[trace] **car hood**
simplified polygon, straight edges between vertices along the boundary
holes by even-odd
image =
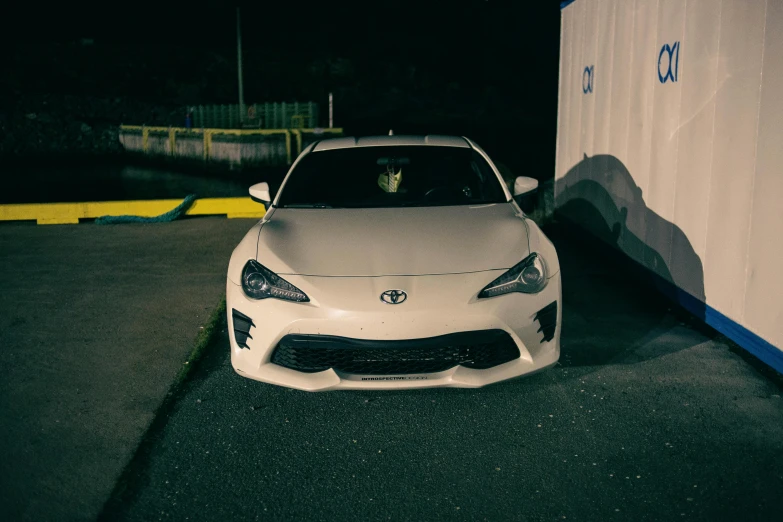
[[[451,274],[511,268],[529,253],[527,226],[509,203],[476,206],[463,206],[351,209],[275,209],[260,230],[257,260],[277,274],[328,276],[369,276]]]

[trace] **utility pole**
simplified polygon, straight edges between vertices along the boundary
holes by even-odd
[[[241,40],[241,26],[240,9],[238,6],[236,11],[237,15],[237,50],[238,72],[239,105],[239,116],[240,124],[244,122],[245,118],[245,109],[243,87],[242,53]]]
[[[333,128],[333,95],[331,91],[329,94],[329,128]]]

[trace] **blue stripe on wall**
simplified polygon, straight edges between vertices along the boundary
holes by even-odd
[[[637,268],[652,276],[656,288],[665,296],[678,304],[720,333],[724,335],[751,354],[778,372],[783,374],[783,351],[764,339],[683,290],[678,287],[672,282],[665,279],[637,262],[618,249],[607,244],[607,249],[624,262]],[[581,227],[566,216],[558,215],[561,220],[565,222],[573,229],[584,233],[595,241],[604,242],[585,228]]]
[[[695,315],[704,314],[704,322],[736,343],[750,353],[780,373],[783,373],[783,352],[767,341],[708,305],[703,304],[697,299],[657,274],[653,274],[658,281],[662,293]]]
[[[562,0],[560,4],[560,8],[563,9],[575,1],[576,0]]]

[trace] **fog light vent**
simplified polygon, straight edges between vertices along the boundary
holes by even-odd
[[[543,337],[540,342],[551,341],[554,337],[557,324],[557,302],[555,301],[538,311],[533,319],[538,321],[540,326],[538,332],[543,333]]]
[[[236,342],[239,347],[250,349],[246,342],[248,338],[252,339],[250,332],[250,328],[255,326],[251,318],[232,308],[233,329]]]

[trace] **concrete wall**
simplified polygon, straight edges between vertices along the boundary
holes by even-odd
[[[170,148],[169,141],[169,134],[166,132],[150,132],[147,141],[147,153],[154,155],[169,155]]]
[[[314,141],[342,135],[342,129],[266,129],[262,130],[210,129],[191,129],[156,127],[120,126],[120,141],[126,151],[157,157],[211,162],[232,167],[267,165],[283,165],[290,164],[306,146]]]
[[[783,371],[783,241],[783,0],[577,0],[562,9],[561,53],[555,203],[560,214],[590,231],[660,277],[663,290],[768,363]]]
[[[175,155],[190,158],[203,158],[204,154],[204,143],[203,136],[197,135],[180,134],[175,137]]]

